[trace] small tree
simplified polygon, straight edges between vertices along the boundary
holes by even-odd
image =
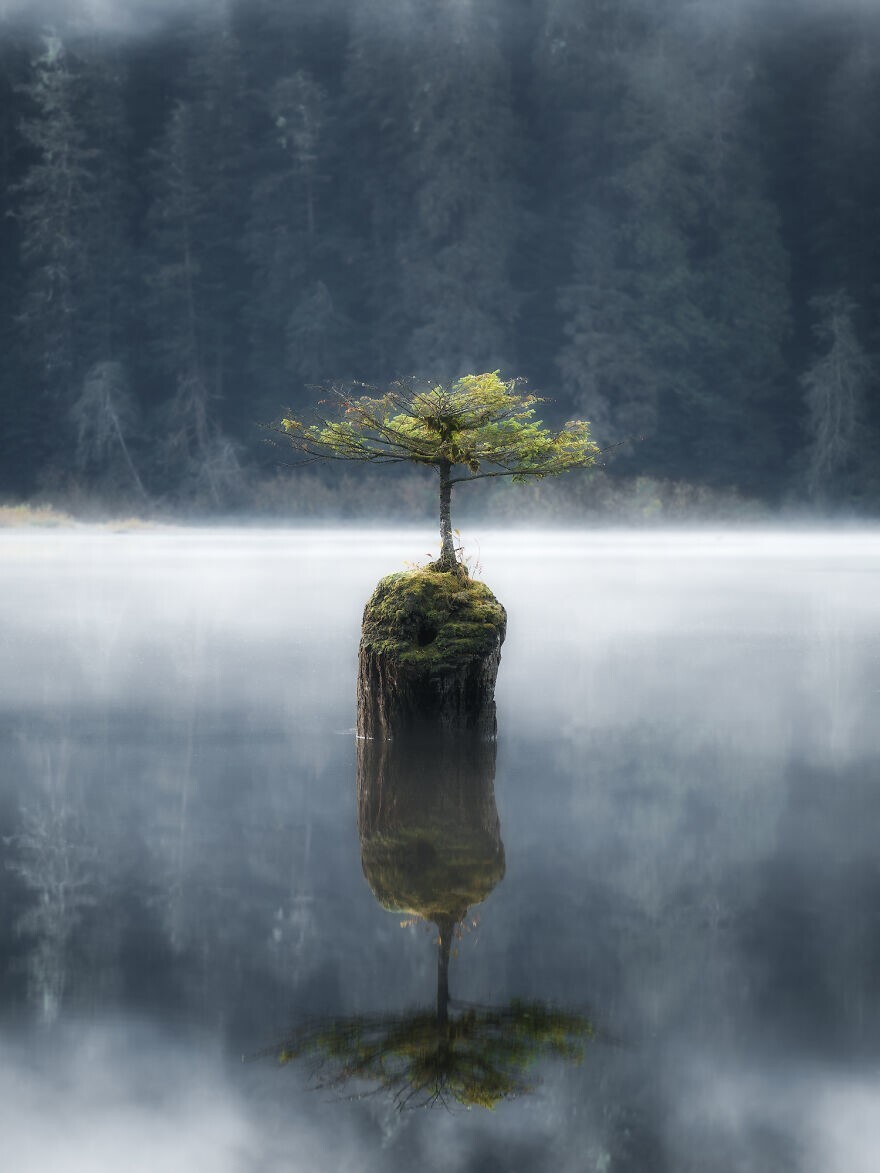
[[[332,388],[327,412],[316,411],[316,423],[308,424],[293,418],[283,418],[280,429],[294,449],[305,458],[304,463],[324,459],[357,461],[372,464],[411,463],[435,467],[439,476],[441,554],[436,569],[453,570],[457,565],[452,535],[451,496],[454,485],[489,477],[510,477],[516,482],[555,475],[594,464],[599,449],[591,439],[587,422],[571,420],[555,432],[533,417],[540,398],[517,391],[519,380],[502,381],[497,371],[465,376],[447,385],[420,386],[414,382],[397,381],[385,394],[356,396],[340,388]]]
[[[842,495],[853,480],[853,471],[858,462],[864,442],[864,418],[867,395],[875,370],[871,356],[866,353],[857,336],[854,319],[857,308],[842,288],[829,296],[814,297],[810,303],[820,317],[813,330],[823,352],[800,377],[808,415],[807,482],[812,496],[820,501]]]
[[[125,370],[121,363],[114,361],[102,361],[94,364],[86,376],[81,394],[71,410],[71,417],[76,430],[76,461],[81,470],[94,472],[101,470],[111,475],[123,466],[125,478],[131,481],[139,496],[145,500],[148,496],[131,454],[129,440],[137,424],[137,406],[129,386]]]

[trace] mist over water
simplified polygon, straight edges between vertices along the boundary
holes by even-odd
[[[169,0],[0,0],[0,19],[12,19],[26,22],[32,25],[53,24],[64,30],[70,28],[76,31],[92,30],[103,33],[151,33],[184,14],[204,13],[219,9],[222,16],[223,6],[203,0],[187,0],[184,4]]]
[[[76,0],[0,0],[0,18],[27,17],[31,22],[44,21],[71,22],[81,26],[87,23],[102,31],[150,32],[184,13],[202,13],[214,11],[222,18],[229,5],[199,0]],[[758,21],[769,14],[787,16],[790,20],[811,12],[857,13],[870,14],[878,10],[878,0],[761,0],[737,0],[736,4],[722,0],[679,0],[677,7],[697,19],[704,19],[714,12],[726,19],[739,13]],[[328,0],[326,7],[344,12],[346,6],[344,0]],[[407,6],[388,0],[388,10]],[[461,0],[445,0],[450,8]]]
[[[464,533],[465,550],[510,614],[497,692],[499,732],[495,790],[507,868],[450,967],[452,997],[484,1007],[533,998],[590,1013],[599,1029],[580,1066],[542,1065],[534,1093],[492,1111],[398,1113],[381,1095],[354,1102],[309,1090],[308,1070],[252,1057],[304,1016],[392,1013],[430,1003],[436,961],[429,933],[380,907],[364,881],[355,818],[355,674],[361,610],[378,577],[433,553],[432,532],[197,530],[118,534],[89,531],[0,533],[0,743],[0,908],[0,1129],[16,1170],[185,1169],[339,1168],[488,1167],[732,1172],[745,1168],[866,1173],[880,1163],[880,1032],[878,819],[880,815],[880,535],[877,531]]]

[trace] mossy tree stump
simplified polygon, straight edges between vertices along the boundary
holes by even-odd
[[[360,649],[357,697],[357,732],[362,738],[392,738],[421,731],[440,732],[472,731],[483,737],[494,737],[496,730],[494,690],[506,628],[506,612],[486,585],[471,578],[461,565],[449,571],[430,566],[389,575],[380,581],[364,609]]]

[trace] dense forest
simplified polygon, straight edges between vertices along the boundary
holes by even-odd
[[[315,401],[315,386],[349,379],[378,384],[409,374],[440,380],[496,368],[547,397],[545,419],[587,418],[608,454],[604,484],[642,478],[777,504],[870,514],[880,507],[880,398],[875,357],[880,341],[880,6],[869,2],[670,0],[231,0],[207,7],[182,5],[150,25],[115,27],[57,10],[0,9],[0,492],[8,499],[92,500],[135,509],[257,510],[277,506],[280,480],[260,425]],[[339,507],[341,495],[313,473],[286,479],[285,508]]]

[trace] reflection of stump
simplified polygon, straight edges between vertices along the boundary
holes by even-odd
[[[411,913],[436,924],[439,932],[437,979],[437,1013],[440,1024],[448,1021],[450,948],[455,928],[464,918],[469,907],[484,901],[504,875],[505,861],[494,794],[495,742],[473,732],[456,734],[404,735],[394,739],[363,739],[358,741],[358,821],[364,874],[378,902],[390,910]]]
[[[504,854],[494,793],[495,742],[464,734],[452,738],[442,736],[358,741],[358,820],[364,873],[377,900],[388,909],[410,912],[433,922],[462,920],[468,907],[484,900],[504,875]]]
[[[482,737],[493,737],[496,730],[494,688],[506,626],[506,612],[486,586],[469,578],[464,571],[440,572],[428,568],[390,575],[379,582],[364,611],[359,660],[357,721],[360,738],[387,738],[422,729],[455,731],[472,730]]]

